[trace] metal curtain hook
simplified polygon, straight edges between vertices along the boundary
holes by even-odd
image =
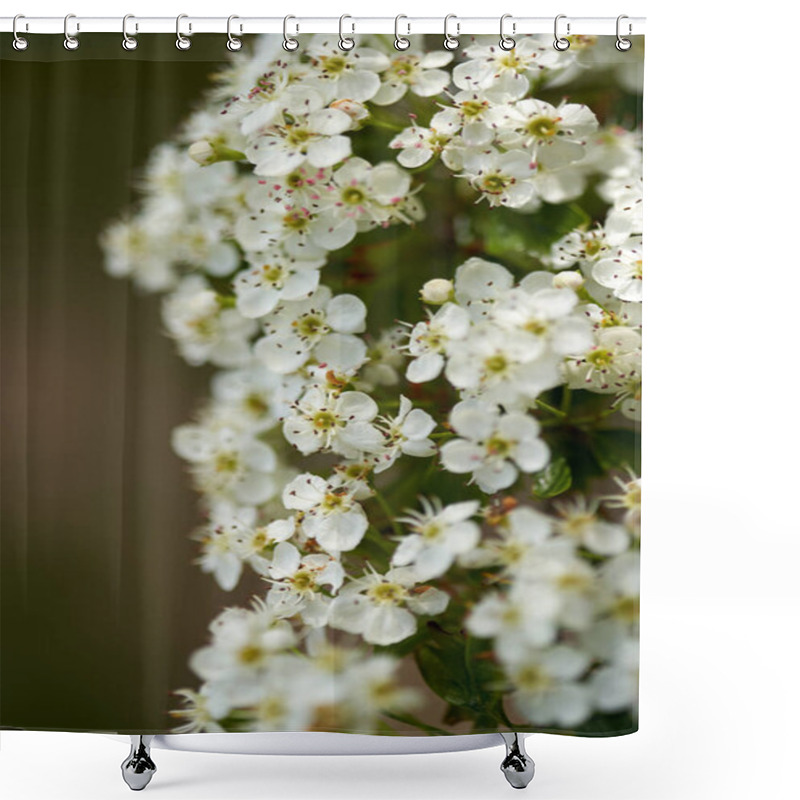
[[[19,14],[14,16],[12,25],[13,41],[12,45],[16,51],[24,51],[28,46],[28,41],[23,37],[19,36],[17,28],[18,26],[18,20],[25,19],[24,15]],[[25,22],[25,30],[28,31],[28,24]]]
[[[623,38],[621,34],[621,26],[622,20],[629,20],[628,15],[621,15],[617,17],[616,32],[617,40],[615,44],[618,51],[624,52],[630,50],[632,46],[631,39]],[[632,31],[632,24],[628,21],[628,35],[631,35]]]
[[[460,22],[455,14],[447,14],[444,20],[444,40],[443,44],[446,49],[451,51],[456,49],[460,46],[457,37],[460,33]],[[449,23],[451,19],[456,19],[456,36],[452,36],[449,32]]]
[[[188,18],[188,14],[179,14],[176,19],[176,47],[180,50],[188,50],[191,46],[191,41],[188,37],[183,35],[181,31],[181,21]],[[192,27],[190,21],[188,28],[189,34],[191,34]]]
[[[283,49],[289,52],[295,51],[299,47],[299,43],[297,39],[289,36],[288,31],[288,24],[290,20],[294,20],[297,18],[291,15],[284,16],[283,29]],[[299,25],[295,24],[295,32],[299,34]]]
[[[228,50],[234,52],[239,51],[242,47],[242,39],[233,36],[231,29],[232,21],[240,18],[235,15],[228,16],[227,27],[227,34],[228,40],[226,44]],[[242,27],[240,23],[240,34],[242,31]]]
[[[503,14],[500,19],[500,39],[499,44],[500,48],[506,51],[512,50],[516,45],[515,39],[510,36],[506,36],[504,32],[504,27],[506,19],[512,19],[512,14]],[[516,24],[512,20],[512,34],[516,32]]]
[[[562,19],[567,19],[566,15],[560,14],[555,17],[554,26],[554,37],[555,37],[553,45],[556,50],[561,51],[567,50],[570,46],[569,40],[559,35],[559,21]],[[566,32],[568,36],[570,33],[570,24],[568,20],[566,24]]]
[[[127,14],[123,17],[122,26],[122,36],[123,34],[122,45],[124,50],[131,51],[137,48],[138,42],[136,38],[129,35],[127,31],[127,24],[129,19],[135,19],[134,15]],[[134,30],[138,33],[138,23],[134,23]]]
[[[344,35],[343,28],[345,20],[353,20],[350,15],[345,14],[340,17],[339,24],[339,48],[344,51],[348,51],[353,49],[355,45],[355,41],[352,37],[347,37]],[[351,22],[351,33],[355,33],[355,24]]]
[[[79,46],[79,42],[77,36],[72,36],[69,32],[69,20],[77,18],[75,14],[67,14],[64,19],[64,40],[63,45],[65,49],[72,51],[76,50]],[[80,31],[79,23],[76,23],[76,33]]]
[[[394,33],[395,33],[394,47],[399,51],[403,51],[409,48],[411,43],[408,38],[400,36],[399,31],[399,23],[401,19],[408,19],[406,15],[398,15],[395,19]],[[410,23],[407,22],[407,34],[410,35],[411,29]]]

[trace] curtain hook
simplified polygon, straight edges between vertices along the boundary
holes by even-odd
[[[460,33],[460,22],[455,14],[447,14],[444,20],[444,40],[443,44],[446,49],[451,51],[456,49],[460,46],[457,37]],[[449,33],[448,26],[451,19],[456,19],[456,38]]]
[[[64,40],[63,45],[65,49],[72,51],[76,50],[79,46],[79,42],[77,36],[74,36],[69,33],[69,19],[76,19],[76,14],[67,14],[64,19]],[[76,23],[76,33],[80,31],[79,23]]]
[[[123,34],[122,45],[123,49],[130,51],[134,50],[138,47],[138,42],[136,38],[128,34],[127,29],[127,24],[129,19],[135,19],[134,15],[130,14],[126,14],[123,18],[122,25],[122,36]],[[134,23],[134,31],[138,32],[138,23]]]
[[[408,38],[400,36],[399,31],[399,23],[401,19],[408,19],[407,15],[398,15],[395,19],[395,35],[394,46],[396,50],[401,51],[407,50],[410,46],[411,42]],[[409,36],[411,32],[410,27],[410,23],[407,22],[407,33]]]
[[[233,36],[231,30],[232,21],[240,18],[235,15],[228,16],[227,27],[227,32],[228,40],[226,44],[228,51],[235,52],[242,48],[242,39]],[[242,27],[240,24],[240,34],[242,31]]]
[[[181,21],[188,18],[188,14],[179,14],[176,19],[176,47],[180,50],[184,51],[189,49],[191,46],[191,40],[181,32]],[[188,27],[189,34],[191,34],[191,21]]]
[[[515,39],[510,36],[506,36],[504,32],[504,24],[507,19],[512,19],[512,14],[503,14],[500,19],[500,39],[499,44],[500,48],[506,51],[512,50],[516,45]],[[516,33],[516,24],[512,20],[512,34]]]
[[[615,44],[617,50],[621,52],[625,52],[631,49],[632,45],[631,39],[623,38],[621,34],[621,24],[622,20],[629,20],[628,15],[621,15],[617,17],[616,32],[617,40]],[[632,24],[628,21],[628,35],[631,35],[632,31]]]
[[[348,51],[353,49],[355,45],[355,41],[352,37],[345,37],[343,30],[344,20],[353,20],[350,15],[345,14],[340,17],[339,24],[339,48],[344,51]],[[351,34],[355,32],[355,24],[351,22]]]
[[[292,52],[298,49],[299,43],[297,39],[289,36],[288,31],[288,24],[290,20],[294,20],[297,18],[291,15],[284,16],[283,29],[283,49],[289,52]],[[295,24],[296,31],[294,32],[299,33],[299,24]]]
[[[19,14],[14,16],[12,25],[13,39],[13,48],[18,51],[23,51],[27,49],[29,42],[23,37],[19,36],[17,28],[18,24],[18,20],[27,18],[23,15]],[[25,22],[25,30],[28,31],[28,24]]]
[[[570,46],[570,41],[566,38],[559,35],[559,21],[562,19],[567,19],[566,15],[560,14],[555,17],[554,26],[554,35],[555,37],[553,45],[557,51],[566,51]],[[570,33],[570,22],[567,20],[566,27],[566,32],[568,36]]]

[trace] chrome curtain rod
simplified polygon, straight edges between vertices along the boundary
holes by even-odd
[[[570,17],[562,14],[560,23],[562,32],[577,35],[615,35],[617,31],[617,17]],[[447,24],[450,32],[455,35],[490,34],[500,32],[500,15],[493,17],[461,17],[452,14]],[[123,17],[88,17],[70,15],[69,24],[70,32],[75,34],[123,32]],[[505,15],[504,30],[508,35],[553,34],[554,17],[517,17]],[[238,35],[284,32],[284,17],[234,17],[233,31]],[[128,34],[176,33],[176,17],[139,17],[128,15],[125,25]],[[16,29],[18,34],[64,34],[65,17],[39,17],[18,15]],[[338,34],[340,27],[340,17],[292,17],[290,35],[316,33]],[[347,16],[347,33],[368,33],[395,34],[396,17],[371,17]],[[229,32],[229,17],[198,17],[182,14],[181,29],[185,34],[224,33]],[[442,34],[445,29],[445,17],[427,17],[403,16],[401,22],[403,35],[425,34]],[[624,35],[642,35],[645,31],[645,17],[626,17]],[[14,17],[0,17],[0,32],[12,32],[14,28]]]

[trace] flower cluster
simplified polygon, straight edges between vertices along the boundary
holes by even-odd
[[[607,454],[616,437],[634,436],[641,392],[641,143],[639,134],[597,114],[586,103],[558,98],[557,89],[592,73],[597,42],[578,40],[563,54],[538,37],[520,37],[511,52],[475,39],[452,66],[453,54],[414,47],[398,53],[384,37],[367,37],[349,52],[321,34],[290,56],[280,49],[280,37],[259,38],[251,58],[232,60],[172,143],[156,148],[140,182],[143,198],[137,211],[109,227],[103,238],[108,272],[161,294],[164,328],[186,363],[214,367],[209,395],[193,421],[173,430],[172,448],[185,461],[201,500],[198,565],[225,591],[241,590],[246,576],[263,588],[247,607],[229,607],[211,623],[210,640],[189,661],[202,687],[181,690],[180,732],[227,730],[340,730],[386,733],[391,718],[431,730],[412,715],[430,698],[401,678],[403,658],[414,657],[428,689],[449,704],[429,666],[458,673],[476,653],[487,675],[467,704],[448,717],[572,729],[597,716],[634,712],[636,703],[639,485],[632,452]],[[473,222],[481,215],[531,216],[590,195],[603,212],[546,233],[512,258],[498,244],[490,254]],[[431,240],[443,236],[442,217],[452,223],[455,254],[434,268]],[[445,205],[426,210],[428,184],[436,184]],[[608,63],[616,76],[623,67],[616,54]]]

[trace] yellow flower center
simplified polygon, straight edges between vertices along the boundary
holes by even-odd
[[[407,593],[405,588],[398,584],[390,583],[380,583],[370,588],[367,593],[371,598],[377,602],[387,604],[398,604],[405,598]]]

